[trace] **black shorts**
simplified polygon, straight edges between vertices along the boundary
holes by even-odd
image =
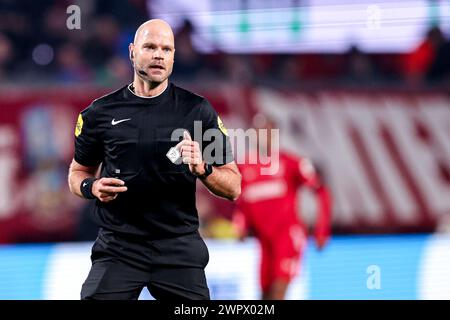
[[[204,270],[209,260],[208,250],[198,231],[182,236],[160,240],[147,240],[140,238],[121,235],[108,230],[101,229],[93,246],[91,256],[92,266],[87,278],[82,287],[81,294],[81,299],[137,299],[145,286],[156,300],[209,300],[210,298]]]

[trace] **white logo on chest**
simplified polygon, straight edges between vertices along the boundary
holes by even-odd
[[[122,122],[128,121],[132,119],[130,118],[126,119],[124,119],[116,121],[114,120],[116,119],[112,119],[111,124],[114,126]]]

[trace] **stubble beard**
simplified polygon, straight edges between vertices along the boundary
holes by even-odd
[[[162,84],[163,83],[168,79],[172,72],[172,69],[168,70],[168,72],[164,75],[161,77],[157,77],[160,79],[156,79],[153,77],[146,71],[149,68],[138,68],[137,69],[135,65],[133,65],[134,73],[143,81],[147,83],[148,83],[151,88],[155,88]],[[145,70],[146,74],[143,74],[138,71],[141,70]]]

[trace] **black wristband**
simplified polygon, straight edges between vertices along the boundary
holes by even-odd
[[[84,198],[89,199],[95,199],[95,197],[92,192],[92,189],[93,183],[98,179],[90,177],[83,180],[80,186],[80,190]]]
[[[211,175],[213,171],[213,167],[212,165],[205,162],[204,167],[205,171],[204,174],[196,176],[200,179],[205,179],[210,175]]]

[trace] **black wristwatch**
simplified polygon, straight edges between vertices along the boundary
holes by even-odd
[[[200,179],[206,179],[211,173],[212,175],[213,170],[213,166],[212,165],[205,162],[204,166],[204,170],[205,170],[204,174],[196,176]]]

